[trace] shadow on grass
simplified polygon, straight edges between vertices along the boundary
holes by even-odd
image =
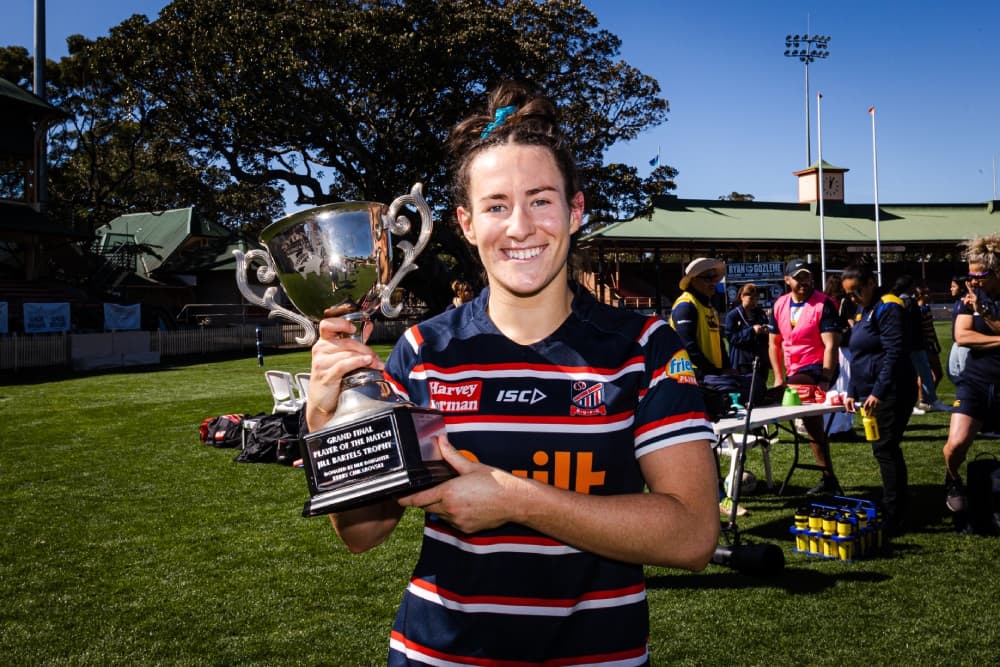
[[[910,484],[909,489],[909,529],[918,532],[936,532],[951,525],[952,517],[944,503],[943,471],[941,484]],[[742,499],[746,506],[753,512],[765,513],[773,511],[786,512],[789,519],[784,531],[790,526],[794,512],[797,508],[815,503],[836,504],[833,496],[827,495],[810,496],[805,494],[805,487],[788,486],[782,496],[776,495],[781,484],[776,484],[774,491],[747,495]],[[867,500],[879,505],[882,494],[881,486],[868,486],[854,485],[844,487],[843,496],[854,499]],[[739,523],[753,523],[752,517],[745,519],[739,519]],[[762,524],[754,527],[755,533],[770,524]],[[761,534],[762,537],[774,535]]]
[[[840,582],[880,583],[892,578],[888,574],[877,572],[847,572],[825,573],[806,568],[786,567],[780,576],[762,577],[741,574],[736,571],[700,574],[659,575],[647,578],[646,584],[648,589],[665,590],[678,589],[705,590],[732,589],[767,588],[781,589],[790,594],[814,594],[832,588]]]

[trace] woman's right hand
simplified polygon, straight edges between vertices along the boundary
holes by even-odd
[[[327,309],[324,313],[325,318],[320,322],[318,339],[312,348],[310,378],[306,410],[306,420],[310,431],[318,430],[328,423],[336,410],[340,392],[341,380],[347,373],[362,368],[381,369],[385,366],[372,349],[352,337],[356,332],[355,325],[341,316],[351,311],[346,306]]]

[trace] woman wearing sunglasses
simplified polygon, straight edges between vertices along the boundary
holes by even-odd
[[[945,470],[946,506],[953,512],[964,512],[966,508],[966,493],[959,470],[976,435],[982,431],[1000,431],[1000,323],[1000,233],[974,239],[965,244],[965,258],[968,263],[967,294],[963,299],[955,320],[955,342],[969,350],[966,364],[956,387],[957,405],[951,416],[948,439],[944,447]]]
[[[887,530],[892,534],[902,534],[907,505],[908,471],[900,444],[917,399],[916,374],[910,359],[910,329],[907,325],[904,304],[900,298],[879,288],[871,265],[851,265],[842,272],[843,289],[858,307],[850,338],[851,366],[849,395],[845,404],[848,412],[854,412],[859,407],[875,418],[878,426],[878,438],[871,442],[873,454],[879,466],[883,487],[882,503]]]

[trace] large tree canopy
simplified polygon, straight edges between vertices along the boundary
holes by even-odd
[[[665,120],[667,106],[657,82],[619,59],[620,39],[599,27],[595,18],[578,0],[382,0],[371,2],[340,0],[174,0],[153,22],[137,15],[112,29],[108,37],[93,41],[71,37],[69,53],[53,76],[50,98],[75,118],[54,135],[53,205],[94,226],[125,210],[196,204],[224,223],[253,231],[278,215],[281,192],[291,189],[298,204],[312,205],[347,199],[390,200],[421,180],[428,200],[440,214],[449,209],[444,141],[451,126],[484,102],[484,92],[508,77],[531,81],[543,88],[560,104],[582,170],[590,224],[649,213],[652,196],[673,188],[674,170],[661,166],[643,181],[632,166],[603,163],[607,148]],[[466,265],[472,258],[450,224],[438,224],[434,236],[441,257],[453,264]],[[20,52],[0,61],[14,68]]]

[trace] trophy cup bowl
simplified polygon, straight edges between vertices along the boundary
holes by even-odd
[[[266,227],[260,235],[266,250],[235,251],[238,288],[245,299],[270,311],[268,316],[288,319],[304,328],[297,342],[310,346],[316,339],[316,324],[332,306],[351,311],[342,317],[355,322],[357,340],[366,341],[371,315],[378,309],[388,318],[397,317],[402,305],[392,306],[391,297],[402,278],[416,268],[415,259],[430,240],[432,218],[419,184],[388,206],[375,202],[350,201],[325,205],[294,213]],[[303,509],[304,517],[332,513],[376,503],[390,496],[409,494],[453,476],[454,472],[442,459],[435,439],[445,432],[443,415],[432,409],[419,407],[397,397],[379,370],[359,369],[342,378],[340,397],[333,418],[319,430],[303,437],[300,442],[310,496]],[[410,230],[410,221],[401,211],[409,204],[420,214],[421,224],[416,247],[403,239],[395,246],[403,252],[403,262],[393,274],[393,255],[390,235],[402,236]],[[298,313],[275,302],[279,287],[270,285],[261,296],[250,287],[246,273],[258,263],[257,276],[262,285],[277,280]]]

